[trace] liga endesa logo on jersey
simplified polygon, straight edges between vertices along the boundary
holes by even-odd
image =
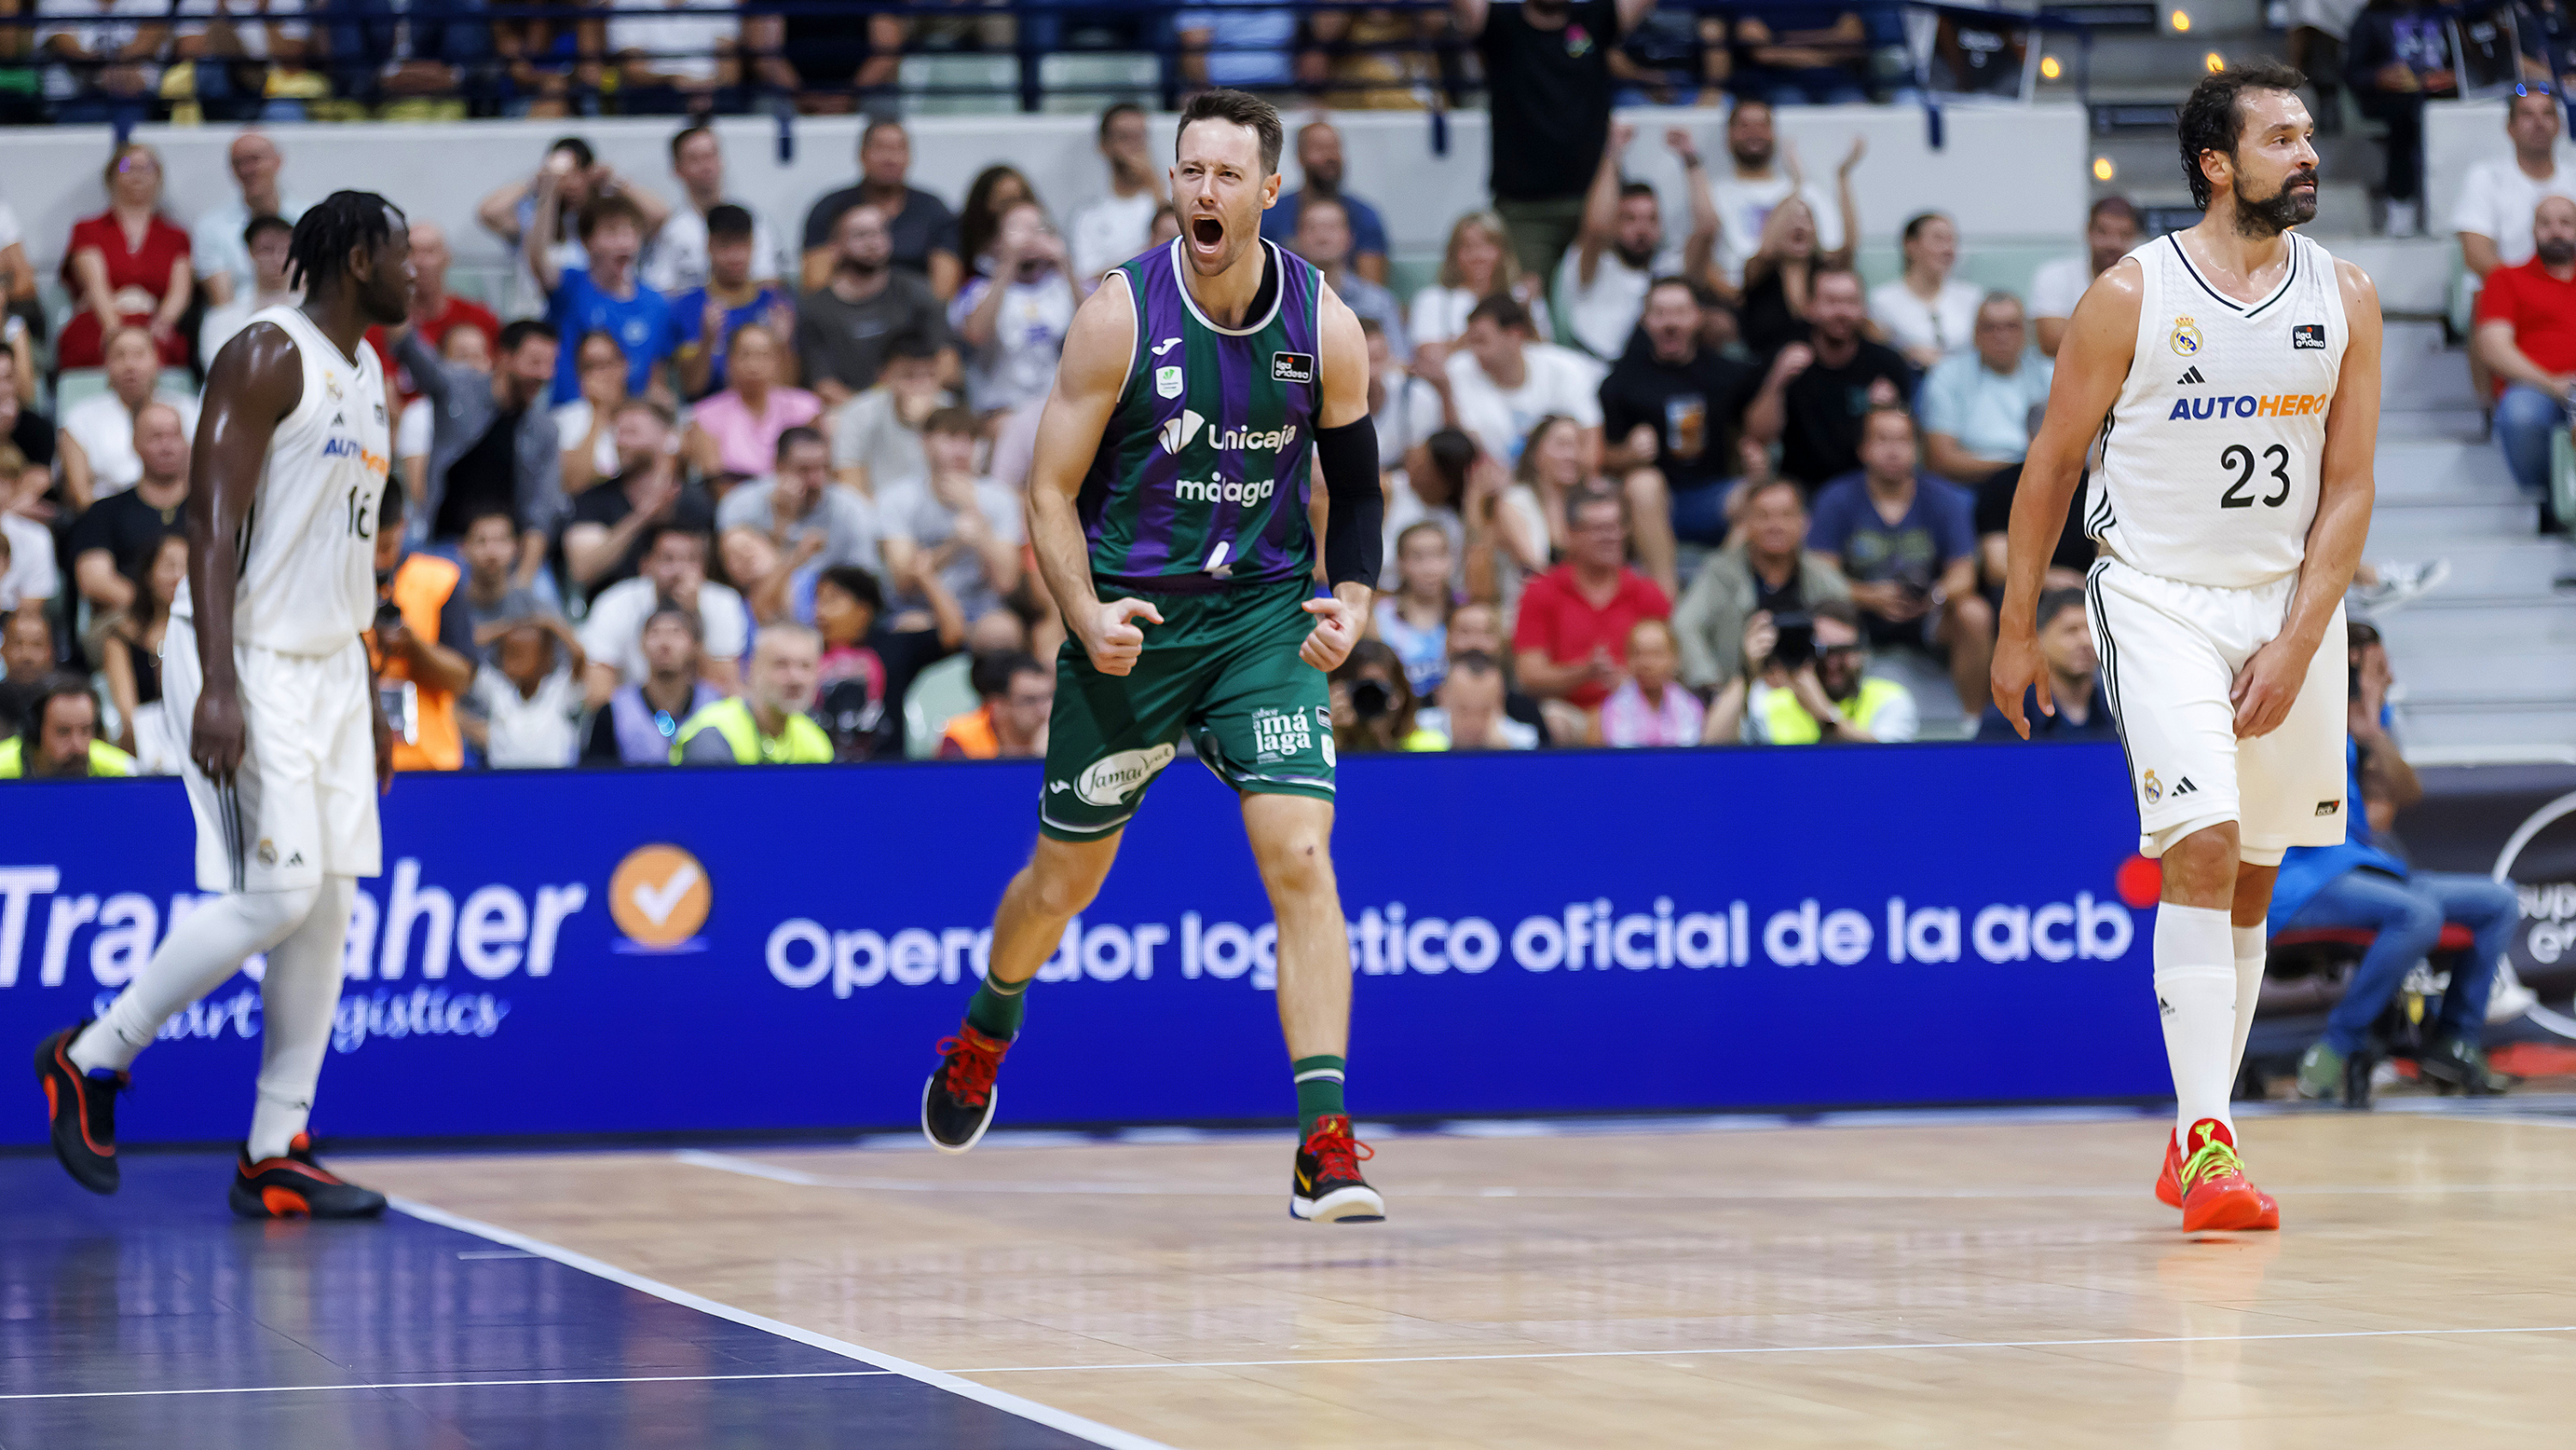
[[[2306,393],[2219,396],[2176,399],[2167,421],[2199,421],[2262,417],[2290,417],[2324,413],[2330,402],[2330,395]]]

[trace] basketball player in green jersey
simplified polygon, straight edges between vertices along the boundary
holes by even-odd
[[[1260,216],[1280,191],[1281,122],[1271,105],[1236,91],[1199,94],[1182,111],[1171,183],[1183,235],[1111,272],[1076,315],[1042,422],[1029,484],[1029,528],[1043,579],[1066,617],[1034,858],[1008,885],[994,923],[987,975],[924,1091],[923,1130],[941,1150],[966,1152],[991,1123],[998,1066],[1021,1026],[1024,990],[1107,877],[1124,825],[1187,731],[1201,762],[1234,789],[1277,923],[1277,997],[1298,1100],[1301,1140],[1292,1183],[1291,1214],[1320,1222],[1382,1219],[1384,1202],[1363,1177],[1342,1094],[1351,987],[1346,928],[1329,853],[1335,769],[1327,678],[1356,642],[1380,568],[1383,498],[1367,401],[1367,350],[1357,319],[1310,265],[1259,238]],[[1317,467],[1330,499],[1322,555],[1330,595],[1316,598],[1308,481]]]

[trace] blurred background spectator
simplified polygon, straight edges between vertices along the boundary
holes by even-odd
[[[1668,129],[1665,142],[1682,164],[1691,207],[1691,228],[1682,248],[1669,246],[1656,193],[1651,184],[1622,180],[1621,161],[1636,132],[1630,123],[1615,121],[1586,199],[1576,239],[1556,273],[1555,288],[1565,307],[1568,331],[1578,346],[1604,362],[1614,362],[1629,351],[1651,280],[1659,276],[1699,275],[1705,269],[1719,224],[1696,145],[1686,128]]]
[[[1393,553],[1397,578],[1395,590],[1376,596],[1369,629],[1396,653],[1417,698],[1429,698],[1437,688],[1447,665],[1447,620],[1453,605],[1454,552],[1447,532],[1436,522],[1425,520],[1411,524],[1398,535]]]
[[[587,265],[562,268],[536,239],[551,231],[561,199],[561,152],[537,178],[535,221],[527,233],[522,255],[547,300],[546,315],[559,334],[584,338],[604,332],[615,341],[627,363],[626,387],[630,394],[671,391],[660,374],[678,348],[679,328],[668,299],[640,284],[635,267],[649,227],[645,213],[622,191],[597,197],[583,207],[578,227]],[[552,396],[558,406],[582,395],[572,360],[560,362]]]
[[[617,469],[612,477],[583,491],[574,501],[560,541],[566,577],[571,587],[588,597],[595,611],[602,591],[636,576],[648,551],[651,531],[669,524],[701,536],[711,535],[716,525],[715,507],[704,489],[685,476],[669,413],[657,403],[631,398],[619,406],[613,418]],[[595,662],[601,655],[596,644],[585,642]]]
[[[1810,606],[1802,639],[1795,620],[1756,619],[1747,626],[1743,642],[1744,672],[1724,683],[1705,715],[1705,738],[1708,743],[1798,744],[1903,742],[1916,738],[1920,712],[1903,684],[1869,674],[1858,614],[1850,601],[1828,599]]]
[[[703,221],[707,260],[702,268],[704,283],[671,295],[679,342],[676,357],[684,393],[694,399],[729,386],[728,362],[732,335],[745,326],[762,325],[775,348],[785,349],[795,333],[795,308],[792,298],[773,281],[764,282],[754,277],[758,228],[751,212],[728,202],[715,207]],[[774,364],[779,381],[793,381],[792,361]]]
[[[1956,224],[1940,212],[1926,212],[1909,219],[1902,232],[1903,274],[1869,292],[1869,318],[1893,346],[1918,368],[1928,368],[1947,355],[1967,350],[1972,345],[1976,313],[1983,294],[1973,285],[1952,275],[1959,257]]]
[[[1362,638],[1331,676],[1330,696],[1335,750],[1346,753],[1387,753],[1444,749],[1443,737],[1422,727],[1416,719],[1420,703],[1407,681],[1402,662],[1382,640]]]
[[[153,342],[161,365],[180,368],[188,362],[188,340],[178,326],[195,298],[189,236],[161,213],[163,173],[158,154],[147,146],[129,142],[115,150],[104,174],[109,203],[106,210],[76,222],[66,245],[62,279],[79,306],[54,342],[58,368],[100,367],[109,334],[123,327],[142,327]]]
[[[700,676],[700,621],[695,612],[670,601],[657,602],[640,630],[638,654],[644,669],[634,678],[618,684],[595,711],[580,758],[584,765],[661,766],[671,764],[673,743],[681,723],[722,698],[722,692]]]
[[[53,627],[42,609],[22,606],[0,617],[0,736],[16,736],[33,716],[37,697],[58,668]]]
[[[776,439],[770,476],[734,486],[715,511],[718,530],[748,527],[770,536],[795,569],[810,560],[823,566],[852,565],[873,569],[880,565],[881,511],[861,494],[831,485],[829,444],[811,427],[785,429]]]
[[[48,62],[42,83],[53,115],[59,124],[114,124],[121,133],[148,117],[162,78],[160,62],[169,41],[172,6],[157,0],[60,0],[32,8],[47,19],[35,32],[37,49]]]
[[[2422,235],[2423,108],[2428,98],[2456,96],[2457,81],[2448,28],[2449,12],[2419,0],[2372,0],[2352,26],[2345,50],[2344,77],[2363,116],[2385,123],[2387,162],[2381,195],[2384,233],[2395,238]]]
[[[2566,405],[2576,384],[2576,201],[2550,194],[2536,205],[2533,224],[2535,255],[2520,266],[2499,266],[2489,273],[2476,304],[2474,350],[2492,377],[2495,391],[2494,432],[2518,487],[2538,502],[2544,532],[2568,522],[2556,518],[2550,488],[2551,434],[2567,424]]]
[[[2053,363],[2030,346],[2021,303],[2008,292],[1988,293],[1975,312],[1974,349],[1942,358],[1926,375],[1920,397],[1925,458],[1932,471],[1972,490],[2002,467],[2023,462],[2046,404],[2053,373]]]
[[[410,258],[414,271],[410,317],[411,325],[434,350],[441,349],[450,330],[465,326],[481,332],[488,349],[499,350],[501,325],[495,314],[481,303],[448,290],[447,281],[453,258],[443,228],[428,218],[413,218],[409,220]],[[388,331],[381,326],[370,328],[366,338],[384,364],[395,401],[406,408],[420,391],[394,356]]]
[[[2075,306],[2096,277],[2138,246],[2143,238],[2142,221],[2136,206],[2122,196],[2108,196],[2097,199],[2089,210],[2084,256],[2055,258],[2041,265],[2032,276],[2028,308],[2040,353],[2054,359]]]
[[[1439,739],[1443,750],[1464,751],[1536,749],[1542,742],[1538,727],[1505,714],[1509,685],[1498,657],[1482,650],[1472,650],[1453,656],[1437,690],[1436,703],[1416,713],[1417,732]]]
[[[1283,245],[1289,244],[1302,223],[1306,201],[1328,199],[1341,203],[1350,239],[1346,258],[1352,271],[1381,288],[1389,281],[1390,245],[1386,228],[1377,207],[1344,191],[1345,161],[1342,135],[1330,121],[1319,117],[1298,127],[1293,142],[1301,180],[1298,189],[1284,192],[1261,217],[1263,237]]]
[[[973,259],[974,273],[960,288],[949,309],[949,321],[961,345],[968,401],[978,414],[991,414],[1043,397],[1050,385],[1078,299],[1063,242],[1034,198],[1022,198],[999,209],[991,250]]]
[[[726,697],[702,709],[682,725],[673,746],[673,763],[691,765],[824,764],[833,758],[830,740],[808,714],[815,702],[819,644],[813,630],[798,624],[781,624],[764,629],[754,643],[743,695]]]
[[[1687,280],[1669,274],[1654,281],[1644,296],[1642,345],[1628,349],[1612,366],[1599,391],[1608,470],[1654,469],[1668,497],[1672,530],[1678,539],[1714,547],[1728,534],[1727,498],[1740,467],[1739,439],[1748,435],[1765,444],[1780,433],[1781,391],[1763,388],[1761,371],[1701,345],[1701,317],[1697,297]]]
[[[1629,633],[1639,618],[1667,618],[1670,598],[1651,580],[1627,566],[1628,507],[1617,494],[1600,489],[1577,495],[1567,503],[1569,542],[1566,562],[1530,581],[1522,594],[1513,640],[1519,683],[1550,710],[1550,735],[1580,740],[1592,735],[1591,715],[1622,679]]]
[[[1452,225],[1435,280],[1415,293],[1410,308],[1408,334],[1420,366],[1435,371],[1447,350],[1466,329],[1470,312],[1487,297],[1508,294],[1530,314],[1534,336],[1553,336],[1545,299],[1546,280],[1522,272],[1502,218],[1492,211],[1466,213]]]
[[[1289,249],[1319,269],[1328,285],[1362,320],[1375,323],[1399,362],[1410,356],[1402,307],[1392,292],[1349,268],[1352,238],[1346,205],[1340,197],[1315,196],[1301,209],[1297,226],[1289,242]]]
[[[938,196],[907,183],[911,154],[909,137],[899,120],[875,117],[863,129],[858,150],[860,178],[856,184],[824,195],[808,212],[803,226],[801,280],[808,293],[829,283],[848,250],[838,227],[846,212],[863,205],[873,208],[887,237],[881,265],[888,265],[926,284],[936,298],[953,297],[963,278],[956,216]]]
[[[882,485],[927,477],[929,467],[921,433],[931,415],[958,400],[940,381],[940,356],[929,338],[909,331],[889,340],[876,385],[853,396],[830,415],[833,475],[841,485],[872,497]]]
[[[272,306],[292,304],[301,300],[301,291],[288,284],[288,257],[293,225],[274,215],[262,215],[251,220],[238,242],[246,249],[247,265],[241,288],[229,300],[205,307],[199,329],[198,357],[210,368],[225,342],[244,329],[258,312]]]
[[[1710,192],[1720,220],[1716,257],[1719,282],[1730,289],[1747,284],[1746,265],[1768,234],[1771,214],[1794,195],[1804,202],[1818,253],[1849,255],[1843,223],[1849,210],[1798,178],[1794,154],[1784,163],[1776,140],[1772,105],[1752,95],[1736,99],[1726,121],[1725,139],[1730,161],[1728,170],[1713,181]],[[1846,178],[1858,152],[1841,169]]]
[[[1627,675],[1601,704],[1594,736],[1595,743],[1613,747],[1686,746],[1701,744],[1705,710],[1699,699],[1679,682],[1679,650],[1672,624],[1663,618],[1642,618],[1630,627],[1625,653]]]
[[[2084,594],[2079,589],[2049,589],[2038,601],[2036,617],[2039,654],[2047,676],[2054,714],[2039,709],[2036,686],[2025,692],[2023,714],[2032,740],[2117,739],[2117,725],[2103,687]],[[1999,707],[1989,701],[1980,718],[1975,738],[1982,741],[2006,741],[2020,738]]]
[[[374,543],[378,600],[374,623],[366,637],[375,678],[394,737],[393,766],[397,771],[456,771],[464,765],[463,739],[458,722],[458,698],[472,686],[478,652],[460,584],[462,570],[450,560],[407,549],[404,494],[399,484],[386,485]]]
[[[1456,31],[1475,45],[1483,66],[1488,100],[1490,151],[1489,187],[1525,274],[1551,279],[1580,227],[1583,203],[1608,140],[1614,85],[1608,55],[1652,7],[1652,0],[1537,0],[1496,6],[1485,0],[1451,0]]]
[[[136,600],[134,562],[150,557],[164,538],[180,536],[189,486],[190,446],[177,408],[154,399],[139,408],[128,446],[142,472],[131,486],[110,495],[83,511],[68,533],[74,583],[82,599],[103,616],[127,610]]]
[[[845,761],[904,756],[904,701],[923,671],[967,642],[968,629],[955,601],[933,573],[923,581],[933,623],[928,628],[893,629],[878,577],[854,565],[823,569],[813,588],[813,618],[822,643],[818,679],[820,720],[833,741],[836,759]],[[1005,613],[987,619],[1017,623]]]
[[[788,255],[766,216],[725,194],[726,156],[721,138],[706,124],[691,124],[674,133],[669,144],[671,170],[681,184],[681,199],[654,233],[640,268],[645,285],[681,300],[684,321],[690,314],[683,295],[718,282],[713,256],[716,234],[715,213],[726,206],[738,209],[748,223],[747,264],[739,280],[792,298],[792,288],[780,288],[781,264]],[[690,23],[679,18],[638,17],[646,24]],[[625,16],[611,20],[613,45],[615,27]]]
[[[608,587],[593,599],[579,637],[584,654],[587,695],[594,706],[606,702],[622,685],[644,681],[652,670],[643,653],[643,625],[666,604],[675,605],[699,620],[698,674],[722,694],[740,687],[739,661],[750,641],[751,619],[741,596],[730,587],[707,581],[708,535],[683,524],[657,523],[646,536],[641,574]]]
[[[1748,625],[1803,614],[1823,600],[1849,600],[1850,589],[1833,557],[1806,548],[1809,520],[1800,489],[1787,479],[1774,479],[1744,486],[1737,542],[1707,558],[1672,615],[1682,678],[1697,689],[1713,689],[1743,672],[1743,637]]]
[[[1035,758],[1045,755],[1049,721],[1056,685],[1055,671],[1022,651],[998,651],[975,656],[969,675],[979,702],[978,709],[951,719],[943,731],[935,753],[938,759]]]
[[[1848,11],[1835,12],[1811,5],[1793,3],[1778,5],[1748,5],[1737,12],[1733,32],[1735,55],[1732,84],[1739,93],[1766,97],[1775,105],[1865,103],[1867,36],[1859,13]]]
[[[1838,170],[1834,215],[1839,245],[1827,246],[1822,228],[1827,213],[1815,209],[1811,190],[1800,184],[1793,154],[1789,163],[1791,191],[1768,209],[1752,251],[1742,265],[1739,328],[1746,347],[1765,358],[1810,335],[1816,317],[1815,294],[1823,273],[1850,266],[1860,225],[1849,177],[1865,152],[1858,137]]]
[[[1019,586],[1025,529],[1019,496],[974,472],[975,432],[973,416],[962,408],[945,408],[930,416],[922,436],[929,465],[928,477],[888,484],[880,491],[877,516],[882,528],[885,575],[896,584],[897,608],[923,607],[929,578],[935,577],[971,623],[996,610]]]
[[[562,486],[562,449],[555,418],[543,402],[557,367],[557,336],[551,324],[522,318],[503,328],[499,366],[487,371],[434,355],[419,332],[406,326],[395,338],[395,352],[431,407],[431,432],[426,466],[418,479],[419,505],[413,512],[420,543],[454,556],[473,517],[495,508],[509,511],[521,531],[522,545],[514,572],[516,588],[538,588],[548,548],[570,512]],[[480,335],[470,327],[450,329],[470,339]]]
[[[26,719],[19,733],[0,742],[0,779],[67,779],[126,776],[133,773],[133,758],[99,737],[100,714],[97,698],[86,682],[71,676],[55,675],[42,684],[29,699]]]
[[[137,758],[143,773],[177,773],[180,755],[169,746],[161,711],[160,651],[169,625],[172,604],[187,572],[188,546],[185,537],[175,534],[161,538],[147,551],[124,560],[123,570],[132,587],[132,603],[104,627],[99,663],[116,716],[115,744]]]
[[[557,768],[573,764],[580,750],[579,722],[585,707],[581,678],[584,662],[577,636],[559,617],[539,613],[506,624],[490,649],[490,662],[477,671],[472,688],[473,710],[460,717],[463,734],[481,753],[485,766],[494,769]]]
[[[953,380],[957,369],[945,311],[927,281],[892,264],[891,235],[884,213],[873,203],[854,205],[835,216],[821,282],[810,285],[799,301],[795,334],[801,380],[830,406],[837,406],[875,385],[894,339],[907,337],[924,339],[942,358],[939,375]],[[813,253],[808,254],[808,274],[814,273]]]
[[[230,143],[226,159],[240,198],[201,213],[189,228],[191,266],[209,306],[226,305],[251,287],[255,271],[246,233],[253,220],[273,216],[292,227],[309,203],[281,188],[282,158],[273,141],[258,131],[244,131]]]
[[[86,509],[96,500],[133,486],[145,468],[135,446],[136,427],[146,404],[164,403],[178,415],[183,436],[192,440],[199,410],[193,394],[160,386],[161,359],[151,333],[140,326],[123,326],[108,338],[106,357],[106,387],[64,413],[58,438],[64,499],[74,511]]]
[[[1071,211],[1065,233],[1072,271],[1082,292],[1095,287],[1104,273],[1146,250],[1155,211],[1164,204],[1165,170],[1150,150],[1147,118],[1141,106],[1122,101],[1105,108],[1099,119],[1097,148],[1108,165],[1107,191]]]
[[[769,470],[786,433],[800,430],[814,433],[828,474],[830,446],[812,426],[822,416],[823,404],[818,395],[782,381],[789,364],[781,335],[761,321],[742,322],[728,336],[724,352],[730,360],[729,376],[722,390],[695,402],[683,447],[693,469],[721,489]]]
[[[1915,375],[1899,353],[1864,336],[1863,290],[1858,275],[1842,266],[1820,266],[1813,275],[1809,342],[1784,346],[1775,367],[1785,384],[1780,472],[1811,490],[1859,468],[1863,420],[1874,410],[1902,407],[1911,394]]]
[[[1817,496],[1807,545],[1838,560],[1871,643],[1903,645],[1945,659],[1962,707],[1975,712],[1988,697],[1988,669],[1994,641],[1994,613],[1976,589],[1976,551],[1970,497],[1955,486],[1920,472],[1914,420],[1900,408],[1882,408],[1868,414],[1862,446],[1862,470],[1829,484]]]

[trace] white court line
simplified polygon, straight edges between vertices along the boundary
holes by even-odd
[[[1471,1354],[1184,1362],[1164,1361],[1112,1364],[984,1367],[951,1371],[957,1375],[1196,1369],[1246,1367],[1281,1367],[1605,1358],[1689,1357],[2039,1348],[2515,1334],[2576,1334],[2576,1325],[2555,1326],[2302,1332],[2269,1334],[2093,1338],[2014,1341],[1911,1342],[1590,1351],[1549,1351]]]
[[[394,1198],[391,1205],[412,1217],[526,1251],[660,1299],[852,1359],[1114,1450],[1173,1450],[1162,1443],[840,1339],[825,1336],[691,1293],[547,1242],[408,1199]]]
[[[1968,1189],[1865,1188],[1765,1191],[1704,1191],[1568,1187],[1426,1186],[1403,1189],[1404,1198],[1483,1198],[1743,1202],[1956,1200],[2129,1198],[2139,1195],[2135,1186]],[[687,1165],[790,1185],[851,1191],[1068,1196],[1262,1197],[1275,1190],[1238,1185],[1059,1181],[977,1181],[828,1176],[780,1167],[747,1158],[698,1150],[678,1150],[672,1158]],[[2414,1195],[2453,1193],[2525,1194],[2576,1194],[2576,1184],[2275,1185],[2275,1193],[2306,1197]]]
[[[0,1401],[291,1393],[328,1391],[393,1390],[527,1386],[712,1382],[727,1381],[876,1377],[893,1375],[891,1370],[869,1369],[848,1371],[802,1372],[759,1372],[736,1374],[561,1378],[329,1384],[270,1386],[241,1386],[77,1392],[0,1393]]]

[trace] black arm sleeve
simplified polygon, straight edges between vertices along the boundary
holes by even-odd
[[[1323,547],[1328,583],[1335,587],[1350,581],[1376,588],[1383,570],[1384,496],[1380,480],[1377,440],[1373,421],[1365,417],[1340,427],[1317,430],[1317,461],[1323,472],[1329,507]]]

